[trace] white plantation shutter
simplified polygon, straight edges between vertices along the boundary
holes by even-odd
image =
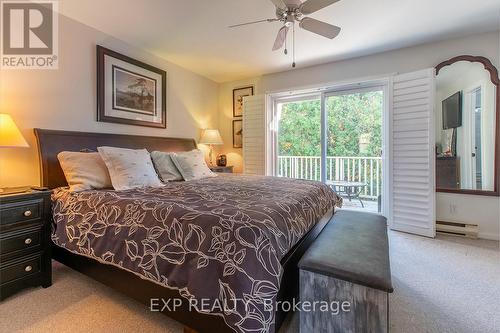
[[[391,124],[391,164],[390,181],[392,193],[390,223],[392,229],[430,237],[435,237],[435,192],[434,113],[434,68],[421,71],[395,76],[393,80]]]
[[[265,114],[265,97],[262,95],[244,97],[243,116],[243,152],[244,174],[265,175],[266,171],[265,164],[265,139],[266,135]]]

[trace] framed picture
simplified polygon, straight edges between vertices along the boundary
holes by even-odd
[[[166,128],[166,72],[160,69],[97,45],[97,85],[98,107],[98,121],[161,128]]]
[[[233,117],[242,117],[243,115],[243,98],[249,96],[253,96],[254,94],[254,89],[253,85],[248,87],[238,88],[233,90]]]
[[[233,120],[233,148],[242,148],[243,144],[242,138],[243,133],[243,129],[242,124],[243,126],[243,121],[241,120]]]

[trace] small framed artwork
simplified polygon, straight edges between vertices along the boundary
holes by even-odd
[[[243,115],[243,98],[249,96],[253,96],[254,94],[254,87],[252,86],[247,86],[249,87],[238,88],[233,90],[233,117],[242,117]]]
[[[243,144],[243,129],[242,124],[243,126],[243,121],[241,120],[233,120],[233,148],[242,148]]]
[[[97,50],[97,73],[98,121],[161,128],[166,128],[166,72],[160,69],[121,54],[98,45]]]

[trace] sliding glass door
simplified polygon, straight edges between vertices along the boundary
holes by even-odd
[[[345,197],[345,206],[354,209],[362,209],[372,211],[380,211],[382,188],[382,121],[384,97],[382,88],[373,88],[348,91],[334,92],[325,96],[326,129],[326,174],[325,181]]]
[[[338,91],[332,91],[314,95],[298,96],[275,100],[275,134],[275,176],[322,181],[329,185],[346,199],[344,201],[347,208],[380,212],[382,188],[382,131],[384,103],[384,92],[382,87],[370,87],[372,88]]]

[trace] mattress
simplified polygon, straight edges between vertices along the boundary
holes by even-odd
[[[282,276],[281,260],[288,252],[325,214],[343,201],[327,186],[319,182],[281,178],[229,174],[197,181],[168,183],[158,188],[143,188],[124,191],[100,190],[71,193],[65,188],[57,189],[52,196],[54,227],[52,238],[55,244],[68,250],[129,271],[143,278],[179,291],[180,295],[196,304],[207,304],[202,307],[195,307],[196,311],[222,316],[228,326],[239,332],[263,332],[274,331],[274,311],[266,305],[275,303]]]

